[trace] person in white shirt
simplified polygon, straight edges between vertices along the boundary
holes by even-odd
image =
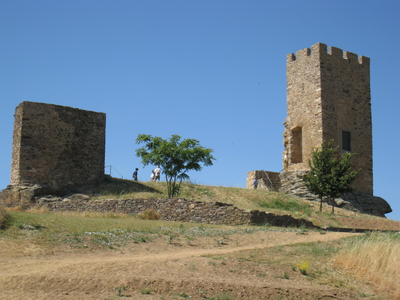
[[[156,166],[158,167],[154,170],[155,176],[155,177],[154,181],[158,181],[156,180],[160,181],[161,170],[159,166]]]

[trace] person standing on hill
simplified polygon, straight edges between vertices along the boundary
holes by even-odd
[[[258,180],[255,178],[253,182],[253,185],[254,189],[257,189],[258,185]]]
[[[156,182],[157,180],[160,181],[160,178],[161,170],[159,166],[156,166],[158,167],[154,170],[155,176],[155,177],[154,181]]]
[[[138,169],[137,167],[133,173],[133,179],[136,181],[138,181]]]

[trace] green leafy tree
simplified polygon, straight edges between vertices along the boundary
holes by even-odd
[[[181,137],[177,135],[172,135],[172,137],[167,140],[157,137],[152,137],[151,135],[139,134],[136,140],[137,144],[145,143],[143,147],[136,150],[136,156],[141,158],[144,166],[151,164],[160,166],[162,169],[166,179],[168,190],[168,197],[178,196],[182,180],[189,179],[187,172],[194,170],[199,172],[202,168],[202,164],[205,166],[212,166],[212,161],[216,159],[211,154],[214,150],[200,146],[198,141],[194,139],[187,139],[180,141]]]
[[[329,203],[332,207],[332,215],[334,211],[335,202],[334,199],[339,197],[346,193],[353,191],[353,188],[349,185],[358,177],[360,170],[351,172],[351,159],[355,154],[348,152],[338,155],[338,147],[333,148],[334,140],[330,140],[328,144],[322,142],[321,149],[314,149],[311,160],[309,160],[310,171],[303,180],[304,184],[310,192],[319,196],[320,200],[320,211],[322,211],[322,202],[324,197],[327,197]]]

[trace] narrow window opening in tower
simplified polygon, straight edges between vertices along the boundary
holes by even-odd
[[[348,131],[342,131],[342,150],[347,151],[352,151],[351,148],[351,133]]]
[[[302,161],[302,129],[301,127],[297,127],[292,130],[292,147],[291,163],[301,163]]]

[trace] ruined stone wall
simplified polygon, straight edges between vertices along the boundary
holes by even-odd
[[[280,189],[281,185],[279,176],[280,172],[275,172],[260,170],[257,170],[253,171],[247,172],[246,187],[248,189],[254,188],[253,186],[253,182],[255,178],[258,180],[259,186],[258,184],[258,189],[277,191]]]
[[[55,198],[51,196],[38,199],[36,203],[29,206],[43,206],[52,211],[80,211],[113,213],[140,214],[151,209],[160,214],[162,220],[212,224],[224,224],[241,225],[245,224],[254,225],[262,225],[269,224],[274,226],[295,227],[320,228],[311,222],[304,219],[296,219],[289,215],[280,215],[256,210],[250,211],[246,211],[233,206],[234,205],[218,202],[201,202],[188,199],[164,199],[160,198],[142,199],[104,200],[92,200],[86,195],[77,194],[66,198]]]
[[[311,157],[313,149],[319,146],[324,140],[328,141],[333,138],[341,151],[347,151],[342,139],[343,131],[350,136],[349,151],[358,154],[351,160],[355,169],[362,169],[359,177],[353,184],[357,191],[369,194],[373,194],[372,169],[372,132],[369,58],[361,56],[359,60],[355,53],[346,52],[331,46],[328,53],[326,44],[319,43],[312,46],[311,51],[307,48],[287,56],[287,117],[285,123],[284,140],[283,167],[284,172],[309,170],[308,161]]]
[[[105,146],[105,129],[106,117],[104,113],[83,110],[69,107],[50,104],[30,102],[22,102],[16,107],[14,125],[12,157],[11,177],[10,186],[34,185],[35,184],[44,185],[54,189],[83,185],[103,180],[104,174]]]

